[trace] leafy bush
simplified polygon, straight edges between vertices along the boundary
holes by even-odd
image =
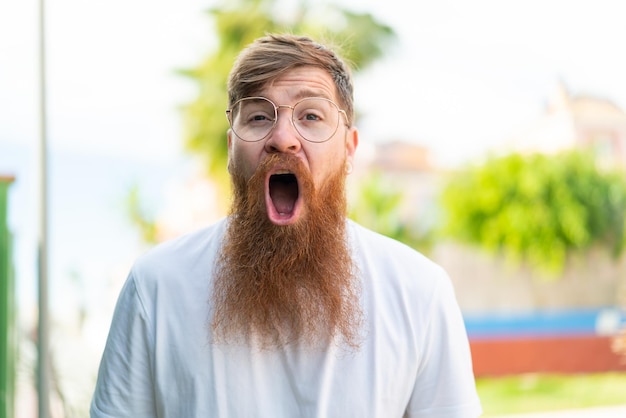
[[[590,155],[581,152],[569,151],[556,155],[533,154],[529,155],[515,154],[491,159],[481,166],[468,168],[455,174],[444,187],[441,202],[447,217],[444,231],[446,235],[489,250],[502,253],[510,260],[517,262],[525,261],[532,267],[550,273],[557,273],[562,270],[569,254],[586,250],[595,245],[608,247],[616,257],[621,254],[625,243],[626,181],[622,173],[599,169]]]

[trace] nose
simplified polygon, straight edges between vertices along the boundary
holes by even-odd
[[[291,120],[291,108],[286,107],[284,108],[279,108],[277,112],[278,115],[276,123],[265,144],[265,150],[269,153],[297,153],[301,148],[301,144],[300,137]]]

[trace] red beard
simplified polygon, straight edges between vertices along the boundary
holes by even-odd
[[[316,190],[309,172],[297,157],[275,154],[263,161],[248,182],[242,177],[236,167],[231,167],[233,174],[234,198],[224,243],[218,262],[212,296],[214,312],[212,327],[216,341],[252,344],[264,349],[275,348],[294,343],[302,343],[309,346],[324,346],[335,339],[351,348],[358,348],[362,316],[359,300],[360,288],[346,238],[346,218],[345,173],[340,171],[328,179],[320,190]],[[305,210],[294,224],[277,226],[268,219],[265,201],[265,184],[268,172],[277,164],[297,175]]]

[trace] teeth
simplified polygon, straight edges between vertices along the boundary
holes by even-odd
[[[279,175],[284,174],[289,174],[291,173],[287,170],[283,170],[285,169],[282,170],[278,170],[274,173]]]

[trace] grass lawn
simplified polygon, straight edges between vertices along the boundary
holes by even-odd
[[[492,417],[505,414],[546,411],[626,404],[626,373],[604,373],[606,374],[550,375],[532,374],[507,377],[477,378],[477,389],[482,402],[485,417]]]

